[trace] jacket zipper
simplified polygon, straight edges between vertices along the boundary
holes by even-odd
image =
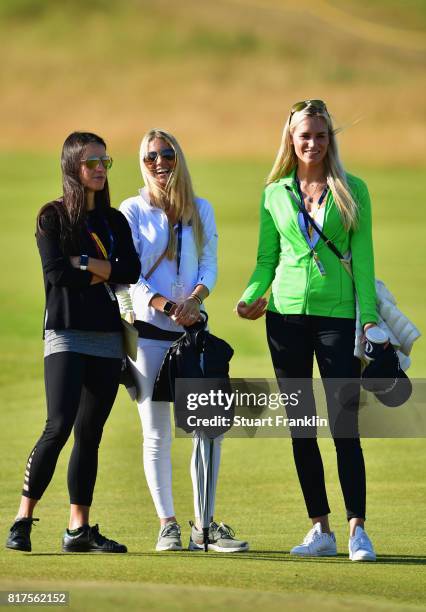
[[[311,274],[312,264],[312,260],[314,251],[312,248],[310,252],[310,257],[308,269],[308,274],[305,292],[303,306],[302,311],[303,309],[303,314],[305,314],[307,301],[310,285]]]

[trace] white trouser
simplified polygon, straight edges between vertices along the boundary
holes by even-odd
[[[139,386],[141,393],[138,405],[143,434],[143,460],[145,475],[157,513],[160,519],[175,516],[172,492],[171,441],[171,429],[170,406],[168,402],[155,402],[151,399],[155,379],[171,342],[139,338],[136,366]],[[214,440],[213,457],[213,474],[212,491],[215,492],[219,469],[222,435]],[[191,462],[191,476],[193,485],[195,518],[199,518],[197,478],[193,450]],[[215,509],[213,501],[212,514]]]

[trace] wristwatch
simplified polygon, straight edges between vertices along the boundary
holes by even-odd
[[[81,255],[80,256],[80,270],[87,270],[88,264],[89,256],[85,254]]]
[[[168,301],[164,304],[163,309],[163,313],[167,316],[171,316],[172,312],[173,309],[176,304],[175,303],[171,301]]]

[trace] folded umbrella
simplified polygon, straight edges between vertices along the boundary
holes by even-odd
[[[199,510],[199,517],[201,522],[203,534],[204,551],[208,552],[209,534],[209,528],[213,512],[216,489],[216,484],[214,480],[213,471],[215,446],[214,439],[210,438],[203,432],[197,430],[194,434],[194,439],[195,467],[197,476],[198,492],[198,497],[197,502]]]

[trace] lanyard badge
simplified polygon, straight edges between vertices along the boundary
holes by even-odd
[[[179,276],[175,281],[172,282],[171,287],[171,298],[178,303],[183,301],[185,296],[185,288],[184,283],[180,280]]]
[[[296,176],[296,182],[300,203],[298,204],[299,208],[302,213],[304,221],[306,232],[306,239],[311,249],[311,254],[315,262],[317,268],[322,277],[326,276],[326,271],[314,248],[314,246],[312,242],[314,229],[310,223],[308,218],[309,214],[306,209],[304,199],[299,180]],[[328,186],[326,186],[320,196],[318,202],[317,213],[328,191]],[[314,220],[315,215],[310,217]]]

